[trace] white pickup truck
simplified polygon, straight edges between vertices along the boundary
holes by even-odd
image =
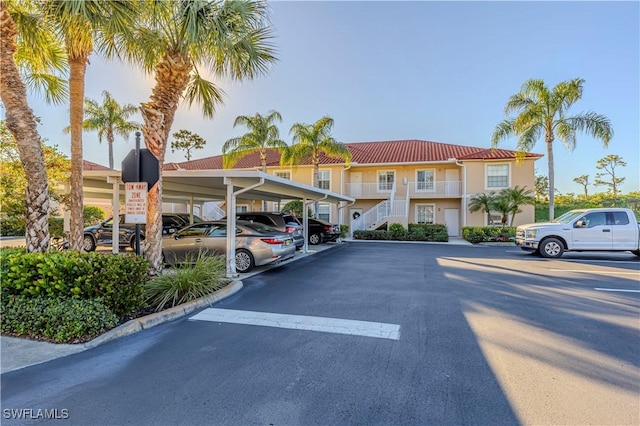
[[[524,250],[533,252],[547,258],[558,258],[566,251],[630,251],[640,258],[640,226],[632,210],[623,208],[593,208],[587,209],[572,210],[559,217],[552,222],[536,223],[517,226],[515,244]]]

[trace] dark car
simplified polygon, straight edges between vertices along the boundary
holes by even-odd
[[[340,236],[340,229],[338,225],[334,225],[320,219],[308,218],[308,228],[307,235],[309,244],[314,245],[326,242],[335,242]]]
[[[94,251],[98,245],[106,245],[111,246],[113,238],[113,218],[109,218],[102,223],[84,228],[83,250],[88,251]],[[187,213],[163,213],[162,218],[163,226],[162,231],[163,235],[169,235],[190,224],[190,215]],[[135,224],[124,224],[124,214],[119,215],[119,246],[123,248],[129,247],[134,248],[135,242]],[[198,223],[204,220],[194,214],[193,219],[194,223]],[[141,227],[141,239],[144,239],[144,224]]]
[[[237,271],[242,273],[247,272],[256,266],[278,263],[293,257],[296,251],[292,236],[288,233],[282,232],[261,223],[238,220],[236,224],[236,242],[235,259]],[[201,250],[214,254],[226,254],[227,238],[227,221],[211,221],[209,222],[201,222],[182,229],[162,241],[162,253],[165,264],[172,265],[188,262],[196,256]]]
[[[282,232],[286,232],[292,235],[297,249],[300,249],[304,244],[304,238],[300,222],[293,216],[291,214],[278,212],[242,212],[237,214],[237,219],[261,223],[272,227]]]

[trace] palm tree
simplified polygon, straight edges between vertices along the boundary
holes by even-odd
[[[292,125],[290,132],[293,136],[293,144],[289,149],[285,150],[281,160],[281,164],[292,165],[298,165],[303,161],[310,158],[313,166],[313,186],[318,187],[319,185],[318,177],[320,158],[322,154],[345,161],[346,165],[350,166],[351,154],[346,145],[335,140],[331,135],[331,130],[335,120],[325,115],[313,124],[297,123]],[[315,202],[315,215],[317,218],[318,212],[318,202]]]
[[[127,121],[128,118],[139,111],[138,107],[131,104],[119,105],[108,91],[102,91],[103,103],[101,104],[92,99],[86,98],[84,108],[85,119],[83,123],[83,130],[97,131],[100,144],[105,137],[108,143],[109,157],[109,168],[114,170],[113,145],[116,135],[122,136],[127,141],[131,132],[141,129],[142,125],[134,121]],[[67,134],[70,130],[69,126],[64,130]]]
[[[343,160],[347,166],[350,165],[351,155],[346,145],[335,140],[331,135],[331,130],[335,121],[326,115],[313,124],[297,123],[292,125],[290,132],[293,136],[293,143],[291,147],[282,154],[281,161],[282,165],[297,165],[309,158],[314,168],[313,173],[313,186],[318,186],[318,174],[321,154]]]
[[[487,214],[487,224],[491,223],[491,211],[494,210],[494,205],[496,201],[496,197],[495,192],[491,192],[487,194],[485,193],[475,195],[471,197],[468,208],[470,212],[474,212],[481,211]]]
[[[583,131],[599,141],[606,147],[613,136],[613,129],[608,118],[591,111],[571,116],[567,116],[568,109],[582,97],[584,79],[577,78],[572,80],[558,83],[551,91],[541,79],[530,79],[523,84],[521,91],[510,98],[505,107],[505,112],[507,116],[512,112],[520,112],[515,118],[508,118],[497,125],[492,136],[492,145],[496,148],[500,141],[513,135],[518,136],[517,147],[518,152],[517,159],[522,160],[526,152],[530,152],[539,138],[544,135],[546,145],[549,171],[549,212],[550,220],[554,219],[554,168],[553,143],[556,137],[561,140],[567,149],[574,150],[576,143],[576,132]]]
[[[527,205],[535,205],[535,200],[534,191],[526,189],[526,187],[520,188],[518,185],[513,188],[505,188],[500,192],[499,197],[507,200],[508,209],[511,216],[509,223],[512,226],[517,213],[521,213],[520,206]]]
[[[70,244],[72,249],[81,251],[83,239],[83,191],[82,164],[83,160],[82,137],[85,75],[90,56],[94,49],[94,42],[98,42],[98,48],[110,53],[113,46],[113,40],[127,33],[134,25],[137,14],[135,10],[136,3],[125,0],[85,0],[81,1],[49,0],[43,6],[50,25],[64,42],[69,64],[70,122],[71,146],[71,170],[69,202],[70,208]]]
[[[260,156],[262,172],[267,172],[267,150],[270,148],[281,152],[288,147],[286,143],[280,139],[278,127],[273,123],[276,121],[282,122],[282,118],[279,112],[272,110],[264,117],[258,113],[253,116],[238,116],[234,122],[234,127],[244,125],[250,131],[241,136],[226,141],[222,148],[223,156],[223,167],[228,168],[233,167],[239,159],[251,153],[258,152]]]
[[[271,30],[266,20],[267,6],[265,2],[252,0],[221,1],[160,1],[148,0],[142,2],[141,14],[135,28],[134,37],[118,39],[123,45],[122,55],[125,59],[140,65],[146,72],[155,74],[155,83],[150,100],[142,104],[141,110],[144,122],[143,133],[146,146],[158,158],[160,169],[164,163],[167,143],[178,105],[184,97],[190,106],[196,101],[201,105],[205,117],[212,117],[217,104],[221,103],[223,92],[216,86],[201,75],[199,67],[205,67],[215,78],[251,79],[266,72],[271,62],[275,61],[274,50],[270,42]],[[148,198],[147,223],[145,233],[145,257],[149,260],[152,269],[159,271],[162,266],[161,244],[162,240],[162,176],[156,185],[149,189]]]
[[[66,63],[63,50],[58,42],[43,23],[43,16],[36,11],[29,8],[30,4],[25,3],[0,1],[0,96],[6,110],[6,126],[15,138],[21,161],[27,179],[25,204],[26,210],[26,244],[28,252],[43,252],[49,249],[50,236],[48,222],[50,200],[44,154],[40,136],[37,130],[37,120],[27,102],[27,86],[25,82],[35,88],[42,88],[47,100],[56,103],[62,101],[66,95],[66,87],[63,79],[51,73],[64,71]],[[24,79],[20,72],[22,68],[26,73]]]

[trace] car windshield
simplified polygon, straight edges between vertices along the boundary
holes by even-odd
[[[584,214],[584,212],[582,211],[570,211],[568,212],[553,220],[554,221],[551,222],[564,224],[569,223],[575,219],[576,218]]]

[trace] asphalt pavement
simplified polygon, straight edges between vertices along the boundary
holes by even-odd
[[[58,344],[31,339],[6,336],[0,336],[0,374],[16,370],[66,356],[83,351],[122,337],[180,317],[230,296],[242,289],[242,280],[271,269],[279,267],[280,265],[260,267],[247,274],[240,274],[240,278],[234,281],[228,286],[212,295],[198,299],[175,308],[133,320],[119,326],[88,342],[80,344]],[[336,246],[336,243],[328,243],[310,247],[307,254],[297,251],[295,257],[285,263],[296,261],[308,256],[318,253]],[[16,237],[1,237],[0,242],[0,247],[17,247],[24,246],[24,238]],[[452,237],[449,243],[429,243],[438,244],[471,245],[462,238]]]
[[[264,424],[281,425],[340,424],[369,425],[422,424],[596,424],[637,425],[640,408],[640,339],[639,260],[631,254],[567,254],[561,259],[540,259],[509,245],[495,247],[369,242],[348,242],[244,279],[242,291],[189,315],[63,358],[2,374],[3,424],[37,424],[37,409],[67,416],[64,424],[227,424],[231,425]]]

